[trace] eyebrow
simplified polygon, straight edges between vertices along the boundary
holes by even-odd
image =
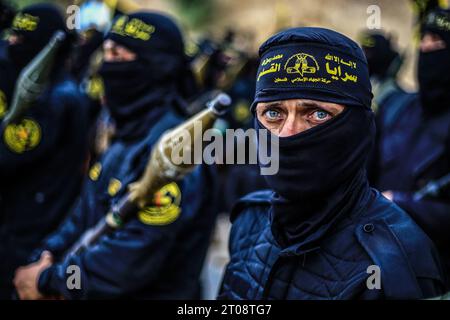
[[[340,111],[336,108],[336,107],[328,105],[325,106],[317,102],[313,101],[304,101],[300,102],[297,102],[296,105],[298,107],[314,108],[318,108],[323,109],[327,111],[330,110],[336,112]],[[263,107],[267,108],[274,107],[278,107],[282,106],[282,103],[278,101],[273,101],[275,102],[269,102]]]
[[[295,105],[297,106],[302,107],[312,108],[311,107],[319,108],[328,111],[339,112],[339,109],[332,105],[323,105],[317,102],[311,101],[306,101],[304,102],[299,102]]]
[[[323,106],[318,103],[311,101],[306,101],[304,102],[299,102],[295,105],[297,106],[312,107],[321,107]]]
[[[265,105],[265,107],[273,107],[280,106],[281,104],[281,103],[277,101],[275,102],[271,102]]]

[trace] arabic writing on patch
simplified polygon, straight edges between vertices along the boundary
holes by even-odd
[[[350,81],[352,81],[356,83],[358,78],[357,75],[349,74],[348,72],[344,72],[343,74],[341,66],[342,65],[349,67],[353,69],[356,69],[356,62],[350,60],[346,61],[343,59],[335,55],[327,54],[324,58],[329,61],[327,62],[326,63],[326,72],[331,75],[331,79],[336,80],[340,80],[345,82]],[[337,66],[332,67],[331,68],[331,63],[333,63]],[[344,76],[346,77],[342,77],[342,74],[346,75]]]
[[[325,59],[329,61],[333,61],[339,64],[342,64],[350,67],[354,69],[357,67],[356,62],[350,60],[346,61],[343,59],[337,56],[329,54],[328,53],[325,57]]]
[[[260,64],[263,66],[264,66],[270,63],[275,60],[278,60],[283,58],[283,54],[277,54],[279,55],[275,55],[275,56],[264,59],[262,63]]]
[[[259,81],[262,76],[266,75],[271,73],[278,72],[280,71],[281,65],[280,63],[271,63],[270,68],[266,69],[264,69],[259,73],[257,81]]]
[[[330,83],[332,82],[328,79],[321,77],[298,77],[291,80],[291,83],[302,82],[317,82]]]

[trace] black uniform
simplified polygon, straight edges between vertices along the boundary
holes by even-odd
[[[382,191],[388,190],[393,191],[393,201],[408,213],[427,233],[436,243],[446,263],[446,269],[450,271],[450,244],[448,234],[450,227],[450,188],[445,188],[436,195],[419,199],[415,197],[415,193],[431,181],[442,177],[450,172],[450,29],[440,28],[436,21],[446,21],[450,23],[450,10],[440,10],[431,13],[425,21],[422,32],[428,31],[440,35],[447,48],[425,53],[420,51],[418,72],[419,82],[419,93],[412,93],[398,92],[387,99],[381,107],[377,116],[379,136],[375,150],[376,156],[373,162],[372,169],[375,186]]]
[[[152,149],[162,134],[183,121],[179,113],[181,99],[177,87],[179,71],[184,67],[183,41],[179,30],[171,20],[163,15],[151,12],[139,12],[117,18],[107,38],[137,53],[137,60],[126,62],[104,62],[100,70],[105,86],[107,107],[116,125],[116,132],[112,144],[99,161],[91,168],[79,200],[68,218],[56,232],[50,235],[29,261],[37,260],[43,250],[48,250],[55,256],[56,263],[43,271],[39,278],[39,290],[45,295],[61,295],[68,299],[124,298],[169,299],[191,299],[200,298],[200,283],[199,278],[215,219],[214,168],[201,167],[180,181],[175,181],[166,185],[155,194],[152,204],[142,210],[120,229],[111,234],[101,237],[96,244],[79,253],[71,255],[67,253],[84,232],[95,225],[127,191],[127,185],[139,179],[142,175]],[[81,271],[81,289],[69,290],[66,284],[68,275],[66,271],[70,265],[77,265]]]
[[[35,247],[46,235],[57,227],[73,203],[80,190],[87,154],[86,150],[87,112],[85,101],[79,92],[77,85],[63,69],[58,67],[53,70],[51,81],[44,92],[25,114],[20,123],[8,125],[1,134],[0,147],[0,258],[2,262],[0,268],[1,298],[11,298],[13,271],[19,266],[25,264],[29,255]],[[64,21],[58,10],[50,5],[35,5],[24,9],[14,20],[13,32],[23,37],[23,43],[7,47],[9,59],[0,63],[3,67],[0,75],[6,104],[2,104],[1,110],[11,101],[13,87],[19,71],[45,45],[56,30],[64,30]],[[59,56],[56,66],[63,66],[63,56]],[[0,112],[1,119],[6,112]]]

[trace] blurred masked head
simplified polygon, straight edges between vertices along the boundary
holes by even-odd
[[[361,35],[361,45],[363,49],[367,59],[369,71],[370,76],[375,76],[381,78],[385,78],[394,59],[398,58],[399,54],[391,47],[390,39],[386,38],[383,34],[379,33],[368,32]]]
[[[10,60],[15,64],[17,68],[21,69],[26,65],[42,50],[52,37],[57,30],[66,31],[64,19],[60,11],[55,5],[49,4],[37,4],[26,7],[16,15],[12,23],[12,35],[10,36],[8,50]]]
[[[152,106],[163,104],[162,100],[175,98],[177,91],[177,82],[185,67],[186,61],[183,40],[180,30],[170,18],[161,14],[152,12],[138,12],[128,15],[120,16],[115,20],[111,29],[106,36],[104,46],[105,52],[104,61],[99,71],[104,83],[106,103],[112,116],[119,127],[124,127],[127,122],[133,121],[149,112]]]
[[[436,113],[450,108],[450,10],[436,9],[427,15],[422,25],[422,37],[420,46],[418,68],[418,76],[420,96],[425,112]]]

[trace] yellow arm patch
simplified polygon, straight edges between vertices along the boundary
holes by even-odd
[[[172,182],[164,186],[157,192],[155,194],[151,205],[146,207],[138,212],[138,219],[143,223],[149,225],[161,226],[170,224],[177,220],[181,213],[181,209],[180,205],[181,201],[181,192],[176,182]]]
[[[39,125],[35,120],[31,119],[24,119],[18,124],[11,124],[7,126],[4,132],[4,141],[7,147],[12,151],[19,154],[29,151],[37,147],[41,140],[41,129]]]

